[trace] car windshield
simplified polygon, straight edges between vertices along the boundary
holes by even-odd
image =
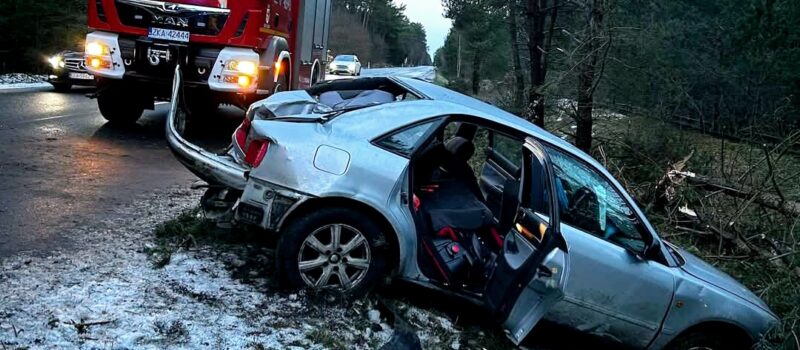
[[[335,57],[334,61],[353,62],[355,57],[352,55],[340,55]]]

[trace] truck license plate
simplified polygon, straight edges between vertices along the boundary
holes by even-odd
[[[189,42],[189,38],[190,34],[188,31],[182,31],[169,29],[155,28],[149,28],[148,37],[150,38],[157,39],[174,41],[183,42]]]
[[[93,79],[93,76],[89,74],[85,73],[75,73],[71,72],[70,74],[69,72],[69,78],[74,79],[89,80]]]

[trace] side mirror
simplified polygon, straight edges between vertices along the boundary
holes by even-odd
[[[569,253],[568,245],[562,233],[558,232],[560,233],[555,236],[556,242],[556,247],[561,250],[565,253]]]
[[[648,248],[647,248],[642,252],[637,252],[630,248],[626,247],[625,246],[625,251],[632,257],[637,261],[642,262],[646,261],[648,259],[646,259]]]
[[[644,258],[647,259],[651,259],[655,257],[655,254],[661,250],[661,245],[659,241],[654,239],[645,249],[643,253]]]
[[[643,261],[652,260],[654,256],[660,249],[660,243],[655,240],[648,245],[640,253],[628,247],[625,247],[626,252],[627,252],[638,261]]]

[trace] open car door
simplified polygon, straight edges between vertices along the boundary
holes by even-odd
[[[484,295],[486,305],[502,322],[506,333],[517,346],[552,306],[563,297],[563,290],[568,276],[569,262],[566,243],[560,233],[560,225],[553,168],[549,157],[541,145],[534,139],[529,137],[524,143],[522,178],[519,184],[508,183],[505,187],[499,227],[505,235],[502,249]]]

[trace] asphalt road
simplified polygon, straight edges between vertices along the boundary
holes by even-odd
[[[173,158],[167,147],[164,135],[164,126],[168,104],[157,104],[155,111],[149,111],[133,126],[118,126],[107,123],[100,114],[95,101],[84,96],[92,90],[77,90],[70,93],[38,92],[0,93],[0,259],[25,251],[31,251],[35,254],[44,254],[55,248],[80,244],[61,234],[65,228],[119,214],[119,207],[130,203],[138,196],[159,189],[175,186],[189,186],[197,179]],[[243,114],[241,110],[224,106],[214,120],[206,122],[215,133],[195,135],[210,148],[224,147]]]

